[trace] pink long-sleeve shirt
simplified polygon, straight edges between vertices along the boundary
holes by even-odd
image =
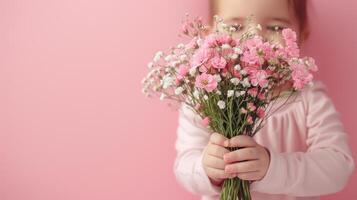
[[[253,200],[318,200],[319,196],[337,192],[344,188],[355,166],[348,143],[348,136],[344,131],[338,114],[331,100],[326,93],[325,86],[317,81],[313,86],[307,88],[296,94],[293,98],[289,98],[287,103],[282,107],[278,106],[287,101],[282,99],[272,107],[275,111],[271,117],[267,119],[263,128],[253,137],[257,143],[268,148],[270,152],[270,163],[266,174],[262,179],[251,184],[251,195]],[[179,125],[177,131],[177,139],[175,144],[177,155],[174,165],[174,172],[179,183],[189,191],[202,196],[202,200],[215,200],[219,198],[221,188],[216,186],[211,183],[202,166],[203,150],[208,142],[211,132],[201,124],[201,118],[184,105],[179,109]]]

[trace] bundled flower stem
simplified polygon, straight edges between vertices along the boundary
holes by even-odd
[[[152,62],[148,63],[149,73],[143,80],[143,91],[147,96],[160,95],[160,100],[169,99],[180,104],[185,104],[202,118],[202,123],[210,128],[212,132],[217,132],[229,138],[244,134],[252,137],[259,131],[272,111],[271,107],[278,99],[283,99],[282,94],[286,92],[287,99],[295,92],[301,90],[312,82],[313,77],[312,72],[318,70],[312,58],[301,58],[297,42],[296,33],[290,29],[285,29],[276,35],[282,38],[282,44],[266,40],[258,35],[260,26],[252,27],[235,38],[236,33],[240,31],[239,26],[226,24],[223,20],[215,15],[215,27],[210,33],[207,26],[203,25],[201,18],[191,20],[188,16],[182,27],[182,34],[189,37],[190,41],[186,44],[181,44],[171,48],[167,54],[161,51],[157,52]],[[221,193],[221,200],[250,200],[250,181],[236,177],[224,181]],[[239,148],[229,148],[231,152]]]

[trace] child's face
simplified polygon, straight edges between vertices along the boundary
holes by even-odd
[[[238,24],[242,25],[242,30],[238,31],[238,36],[242,33],[247,30],[248,25],[255,25],[260,24],[263,30],[258,33],[267,39],[279,42],[282,41],[278,33],[285,28],[290,28],[296,31],[299,39],[299,29],[298,20],[296,19],[292,5],[289,4],[288,0],[216,0],[216,14],[225,20],[226,23],[231,24]],[[250,22],[250,24],[246,24],[245,18],[253,16]]]

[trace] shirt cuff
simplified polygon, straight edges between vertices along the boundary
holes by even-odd
[[[197,189],[204,195],[219,195],[221,191],[221,187],[217,186],[213,184],[212,183],[206,173],[203,167],[202,162],[203,156],[203,152],[198,159],[195,165],[195,177],[196,181],[195,181]]]

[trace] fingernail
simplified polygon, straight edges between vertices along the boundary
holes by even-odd
[[[225,153],[223,156],[224,161],[227,161],[228,157],[227,153],[226,155]]]
[[[224,142],[224,146],[227,147],[229,146],[229,140],[225,140]]]

